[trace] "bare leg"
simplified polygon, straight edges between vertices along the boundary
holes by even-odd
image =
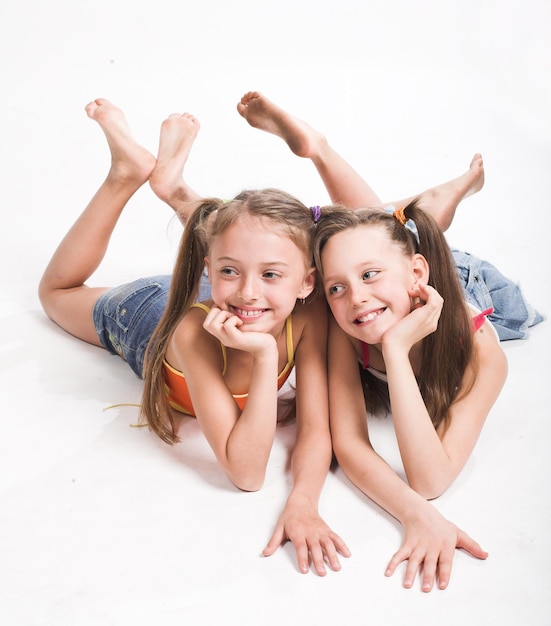
[[[84,284],[97,268],[104,257],[111,235],[123,209],[136,190],[147,181],[155,163],[155,158],[134,140],[122,111],[105,99],[97,99],[86,106],[87,115],[99,124],[105,134],[111,153],[111,166],[107,177],[86,208],[60,243],[42,277],[39,287],[39,294],[42,305],[48,316],[66,331],[89,343],[100,345],[93,323],[92,313],[95,301],[107,288],[89,288]]]
[[[425,191],[418,196],[419,206],[432,215],[443,231],[447,230],[453,221],[457,207],[462,200],[479,191],[484,185],[484,168],[481,154],[475,154],[468,169],[463,175]],[[400,201],[391,203],[397,207],[404,207],[415,197],[411,197]]]
[[[157,161],[149,180],[151,188],[157,196],[172,207],[184,225],[201,198],[197,193],[186,184],[183,178],[183,170],[193,144],[199,130],[199,123],[195,117],[188,113],[171,115],[161,124],[159,147]]]
[[[333,202],[338,203],[353,209],[368,207],[405,206],[415,197],[419,198],[420,206],[434,217],[442,229],[446,230],[451,224],[458,204],[465,198],[481,189],[484,182],[484,172],[481,154],[475,155],[467,172],[457,178],[427,190],[416,196],[396,202],[383,203],[373,190],[351,166],[330,147],[325,137],[302,121],[292,116],[257,92],[249,92],[242,97],[237,107],[240,114],[247,120],[250,125],[280,137],[286,142],[291,150],[300,157],[310,158],[318,171]]]
[[[294,117],[273,103],[258,92],[247,92],[237,106],[238,111],[250,125],[280,137],[287,143],[292,152],[301,157],[311,159],[319,174],[328,192],[332,202],[352,208],[375,206],[381,206],[381,201],[375,192],[355,170],[337,153],[332,149],[323,135],[313,129],[306,123]]]

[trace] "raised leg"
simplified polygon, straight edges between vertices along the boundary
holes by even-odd
[[[184,167],[200,127],[198,120],[188,112],[183,114],[172,114],[162,123],[161,128],[157,161],[149,179],[150,185],[156,195],[174,209],[181,221],[184,225],[202,197],[188,186],[183,177]]]
[[[310,159],[318,172],[333,203],[340,204],[350,208],[381,206],[381,201],[375,192],[366,182],[329,144],[326,138],[307,124],[286,112],[258,92],[253,91],[245,94],[237,105],[238,111],[250,125],[280,137],[287,143],[292,152],[301,157]]]
[[[395,202],[382,202],[371,187],[328,143],[324,136],[304,122],[289,114],[259,93],[254,91],[246,93],[237,105],[238,111],[250,125],[280,137],[287,143],[292,152],[301,157],[311,159],[321,177],[332,201],[352,209],[393,205],[400,207],[405,206],[415,197],[419,198],[420,206],[434,217],[443,231],[449,227],[454,217],[457,206],[464,199],[480,190],[484,183],[484,171],[482,158],[479,153],[474,156],[467,172],[456,178],[424,191],[420,194]]]
[[[479,191],[484,186],[484,169],[483,160],[481,154],[475,154],[467,171],[458,177],[427,190],[418,195],[391,203],[397,207],[404,207],[417,196],[421,208],[433,216],[443,231],[447,230],[453,221],[457,207],[461,201]]]
[[[89,288],[85,283],[101,263],[107,249],[110,238],[119,217],[128,201],[141,185],[147,181],[155,164],[155,158],[134,140],[122,111],[105,99],[97,99],[86,106],[87,115],[99,124],[105,134],[111,153],[111,166],[107,177],[83,212],[58,246],[43,275],[39,287],[39,296],[43,307],[48,316],[66,331],[83,340],[96,345],[100,345],[94,326],[92,315],[94,304],[106,288]]]

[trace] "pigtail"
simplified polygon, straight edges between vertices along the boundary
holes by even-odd
[[[215,199],[207,199],[200,204],[187,222],[183,233],[175,265],[166,309],[147,346],[144,363],[144,387],[141,406],[141,416],[145,419],[152,430],[164,441],[170,444],[178,443],[173,415],[166,401],[165,383],[163,373],[163,365],[169,340],[177,325],[196,300],[202,273],[204,269],[204,259],[208,250],[208,221],[210,216],[222,206],[222,201]]]
[[[418,200],[414,200],[403,209],[386,211],[376,209],[348,210],[339,207],[322,212],[313,241],[313,255],[316,267],[323,273],[321,257],[324,246],[332,236],[345,230],[365,225],[384,228],[391,240],[401,247],[404,253],[409,256],[419,253],[425,257],[430,267],[429,284],[444,298],[444,304],[436,331],[423,339],[420,373],[417,377],[418,385],[434,427],[447,426],[450,407],[459,394],[467,393],[469,389],[462,386],[466,367],[472,362],[474,350],[471,323],[460,283],[450,249],[440,228],[431,216],[418,207]],[[361,376],[367,410],[376,414],[382,409],[389,409],[388,386],[367,370],[360,368]]]
[[[423,340],[422,361],[418,378],[420,390],[435,428],[442,423],[446,426],[449,416],[449,408],[460,390],[465,371],[472,358],[473,348],[472,327],[450,249],[443,233],[433,218],[417,206],[417,201],[413,201],[404,210],[404,215],[415,223],[418,234],[417,251],[426,258],[430,268],[429,283],[443,298],[444,303],[437,330]]]

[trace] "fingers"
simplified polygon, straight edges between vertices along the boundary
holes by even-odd
[[[296,553],[297,561],[297,565],[300,572],[304,574],[308,573],[311,564],[315,572],[320,576],[326,576],[327,572],[327,565],[334,571],[340,571],[341,567],[339,558],[339,554],[347,558],[352,554],[343,540],[336,534],[330,532],[329,536],[318,539],[309,541],[306,537],[296,538],[292,540],[287,537],[283,527],[277,527],[269,542],[262,552],[263,556],[270,556],[276,552],[278,548],[288,540],[292,541]]]
[[[305,540],[294,543],[297,556],[298,569],[303,573],[307,573],[309,566],[309,557],[310,557],[313,569],[320,576],[325,576],[327,573],[327,564],[332,571],[341,571],[341,564],[338,555],[349,557],[350,551],[342,539],[331,532],[331,535],[309,543]]]
[[[237,347],[242,339],[240,332],[237,330],[244,324],[239,318],[228,311],[213,307],[206,316],[203,325],[204,329],[228,347]]]
[[[284,533],[284,529],[282,525],[278,525],[268,543],[264,549],[262,553],[266,557],[270,556],[275,553],[280,546],[287,540]]]
[[[398,565],[407,559],[407,564],[403,582],[404,588],[410,589],[413,585],[418,572],[423,570],[422,583],[422,588],[423,592],[430,592],[433,588],[436,577],[440,567],[439,555],[435,552],[431,553],[426,553],[422,550],[418,550],[411,552],[406,548],[402,548],[393,556],[386,569],[385,576],[389,576],[393,575]],[[449,570],[446,580],[446,586],[449,579]]]
[[[418,305],[429,305],[428,308],[435,311],[441,311],[444,301],[441,295],[432,287],[428,285],[420,284],[416,288],[408,293],[415,299]]]
[[[488,557],[488,552],[482,549],[480,545],[468,535],[463,531],[459,530],[458,533],[457,547],[465,550],[474,557],[479,559],[484,560]]]
[[[306,574],[309,569],[309,550],[306,541],[293,542],[296,551],[298,568],[301,573]],[[312,552],[312,558],[315,570],[320,576],[326,576],[326,571],[323,565],[323,557],[318,551],[314,550]],[[319,564],[321,559],[321,565]]]
[[[241,320],[236,316],[226,310],[222,310],[216,307],[212,307],[205,318],[202,326],[209,332],[215,335],[219,334],[223,329],[227,332],[231,328],[235,328],[241,325]]]
[[[450,579],[453,560],[455,553],[455,544],[448,545],[442,545],[439,549],[419,546],[415,549],[404,546],[394,554],[385,571],[385,576],[392,576],[399,564],[407,560],[407,564],[403,582],[403,586],[408,589],[412,588],[418,573],[421,577],[421,590],[426,593],[431,592],[437,580],[439,589],[443,590],[447,588]]]

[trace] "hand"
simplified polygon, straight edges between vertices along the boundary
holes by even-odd
[[[405,524],[405,536],[402,546],[393,556],[386,569],[385,576],[391,576],[401,562],[408,560],[403,586],[411,589],[417,573],[423,567],[422,591],[428,592],[432,590],[435,580],[438,579],[438,589],[444,589],[448,587],[455,549],[464,549],[477,559],[486,559],[488,555],[480,546],[464,532],[440,515],[434,508],[432,514],[417,518],[412,522]]]
[[[203,323],[203,328],[219,340],[226,347],[244,351],[253,355],[253,356],[276,345],[273,336],[267,333],[259,332],[244,332],[240,329],[243,325],[243,321],[228,311],[212,306]]]
[[[342,539],[330,529],[317,512],[300,511],[286,507],[279,519],[271,539],[263,551],[263,556],[270,556],[284,543],[289,539],[293,544],[296,551],[298,568],[301,573],[307,573],[309,569],[309,554],[316,572],[320,576],[326,576],[325,559],[333,571],[339,571],[341,567],[337,552],[345,557],[350,557],[350,551]]]
[[[401,343],[408,351],[415,344],[436,330],[444,302],[439,293],[431,286],[420,284],[417,288],[409,291],[409,295],[413,302],[411,312],[387,331],[384,335],[382,341],[384,345]]]

